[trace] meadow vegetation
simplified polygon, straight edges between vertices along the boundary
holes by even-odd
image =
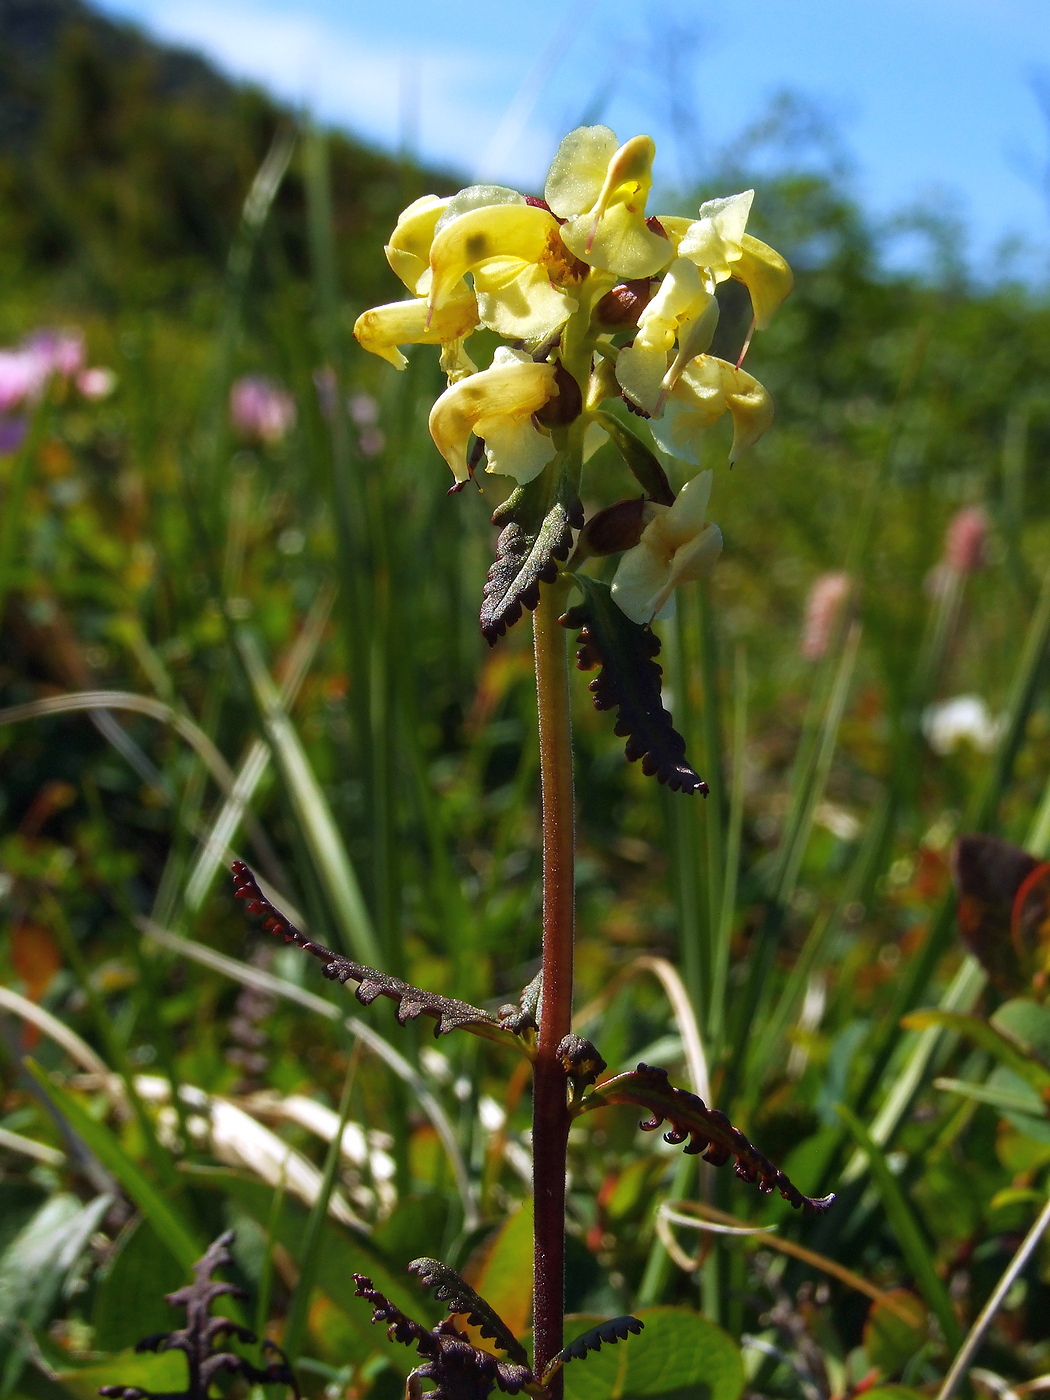
[[[362,308],[398,295],[381,243],[404,203],[460,184],[295,123],[263,95],[240,91],[80,16],[19,79],[25,109],[5,124],[0,172],[0,337],[14,358],[41,327],[81,329],[36,393],[0,401],[0,1057],[0,1393],[44,1400],[90,1396],[101,1383],[177,1391],[180,1358],[130,1349],[178,1320],[163,1301],[214,1237],[233,1227],[232,1274],[249,1292],[235,1319],[281,1343],[308,1395],[394,1397],[412,1361],[373,1327],[350,1276],[356,1269],[412,1316],[440,1316],[403,1270],[420,1253],[452,1264],[522,1337],[531,1323],[527,1080],[499,1047],[360,1007],[298,951],[252,928],[231,896],[230,860],[248,860],[272,901],[328,946],[410,982],[490,1008],[515,1000],[538,966],[540,832],[528,621],[489,648],[476,619],[504,479],[454,495],[425,423],[442,378],[425,348],[399,377],[357,349],[350,330]],[[579,1121],[570,1135],[568,1311],[597,1320],[642,1309],[649,1335],[698,1357],[694,1372],[616,1371],[639,1337],[565,1369],[569,1396],[837,1396],[933,1393],[1046,1202],[1050,1172],[1048,957],[1040,862],[1050,855],[1050,487],[1050,304],[1045,289],[935,261],[916,274],[893,273],[845,175],[754,139],[678,205],[756,185],[754,226],[795,268],[796,289],[747,362],[777,401],[776,426],[731,470],[718,468],[722,561],[660,630],[667,700],[711,795],[669,793],[630,764],[579,674],[574,697],[579,828],[577,1022],[616,1070],[657,1062],[720,1108],[808,1194],[838,1194],[831,1212],[810,1218],[640,1131],[631,1109],[608,1108]],[[1005,1292],[966,1383],[991,1396],[1021,1395],[1050,1370],[1050,1255],[1044,1242]],[[959,918],[949,866],[957,838],[981,832],[1031,851],[1031,869],[1005,846],[972,847],[982,907]],[[245,377],[289,395],[276,417],[253,417]],[[750,310],[726,298],[718,334],[737,344]],[[607,445],[608,476],[632,480]]]

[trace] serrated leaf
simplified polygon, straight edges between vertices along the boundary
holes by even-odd
[[[553,582],[557,575],[557,563],[567,559],[572,546],[572,532],[584,523],[575,481],[563,454],[558,454],[536,479],[516,489],[492,515],[492,525],[502,527],[497,541],[496,556],[487,576],[480,615],[480,629],[491,646],[520,618],[523,608],[534,609],[539,601],[540,582]]]
[[[603,1345],[612,1345],[642,1331],[645,1324],[632,1315],[622,1315],[605,1321],[579,1335],[559,1352],[552,1360],[544,1374],[544,1382],[547,1383],[554,1368],[562,1366],[573,1360],[581,1360],[591,1353],[599,1352]]]
[[[651,500],[670,507],[674,502],[675,496],[662,465],[651,449],[623,422],[608,412],[600,411],[594,415],[594,421],[604,429],[619,452],[625,463]]]
[[[602,667],[599,676],[589,684],[597,710],[617,709],[614,732],[627,740],[625,751],[629,761],[641,760],[643,772],[674,790],[707,795],[708,787],[687,761],[685,740],[675,729],[669,711],[663,706],[661,688],[662,670],[655,660],[661,645],[652,629],[630,621],[614,602],[608,585],[580,574],[576,580],[584,595],[584,602],[569,609],[561,621],[566,627],[580,630],[576,664],[581,671]]]
[[[521,1046],[491,1013],[454,998],[449,998],[412,985],[372,967],[353,961],[308,938],[264,896],[250,868],[241,860],[232,863],[236,899],[245,901],[247,915],[259,920],[267,932],[294,944],[320,961],[324,977],[344,985],[350,980],[359,983],[354,993],[358,1001],[367,1006],[381,995],[397,1002],[397,1018],[401,1025],[422,1015],[430,1016],[436,1021],[435,1038],[460,1028],[502,1044]]]
[[[794,1206],[808,1214],[827,1210],[834,1202],[834,1195],[816,1198],[804,1195],[793,1182],[747,1139],[720,1110],[710,1108],[696,1095],[671,1084],[666,1070],[639,1063],[636,1070],[618,1075],[599,1085],[582,1099],[578,1113],[618,1104],[633,1104],[650,1110],[652,1117],[639,1125],[646,1131],[656,1131],[665,1120],[671,1125],[663,1138],[673,1145],[685,1144],[684,1152],[702,1155],[704,1160],[719,1167],[734,1158],[736,1175],[768,1194],[776,1190]]]
[[[463,1315],[480,1330],[482,1337],[490,1338],[515,1361],[522,1365],[528,1365],[527,1354],[521,1344],[490,1305],[474,1291],[458,1273],[449,1266],[434,1258],[422,1257],[409,1263],[409,1271],[415,1273],[424,1285],[433,1289],[435,1297],[446,1305],[450,1312]]]
[[[745,1385],[745,1372],[739,1347],[719,1326],[689,1309],[672,1307],[640,1308],[637,1320],[644,1324],[644,1330],[613,1347],[607,1347],[564,1369],[565,1400],[671,1400],[738,1400]],[[594,1318],[570,1318],[566,1320],[566,1332],[578,1335],[594,1327]]]

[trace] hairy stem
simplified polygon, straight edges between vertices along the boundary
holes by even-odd
[[[557,1056],[558,1045],[570,1030],[573,981],[574,872],[574,828],[573,783],[566,633],[558,621],[564,590],[557,585],[543,588],[534,616],[535,660],[538,704],[543,838],[543,928],[542,951],[543,985],[533,1089],[533,1129],[535,1230],[534,1245],[534,1365],[538,1374],[562,1346],[564,1299],[564,1227],[566,1155],[569,1120],[565,1071]]]

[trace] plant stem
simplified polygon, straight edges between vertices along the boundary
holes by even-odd
[[[543,986],[533,1087],[533,1177],[535,1216],[534,1255],[534,1365],[538,1374],[561,1348],[564,1305],[564,1228],[566,1159],[569,1118],[565,1070],[557,1058],[558,1045],[571,1028],[574,908],[574,803],[566,634],[557,621],[564,595],[563,588],[543,586],[534,616],[535,659],[538,707],[543,839],[543,920],[542,953]]]

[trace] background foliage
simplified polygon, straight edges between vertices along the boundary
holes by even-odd
[[[60,0],[5,0],[0,6],[0,330],[7,345],[42,325],[82,325],[93,362],[116,370],[116,392],[97,402],[54,380],[20,450],[0,457],[0,705],[0,916],[4,919],[0,1144],[0,1390],[55,1399],[117,1381],[171,1388],[142,1358],[100,1359],[174,1323],[160,1296],[227,1224],[251,1316],[299,1356],[308,1390],[393,1395],[407,1366],[372,1328],[347,1279],[356,1267],[414,1317],[437,1316],[400,1272],[410,1257],[430,1252],[461,1268],[519,1335],[528,1329],[527,1117],[522,1078],[497,1050],[397,1028],[385,1002],[366,1013],[287,950],[246,929],[221,870],[232,851],[247,858],[318,937],[416,982],[493,1007],[514,998],[536,968],[538,833],[528,625],[488,651],[475,621],[501,482],[455,497],[424,427],[438,374],[424,351],[402,376],[362,360],[348,332],[361,306],[398,295],[380,248],[399,207],[455,181],[294,125],[268,98]],[[778,402],[774,432],[717,484],[723,562],[662,633],[670,700],[713,792],[705,804],[661,791],[626,764],[606,721],[577,691],[581,1023],[614,1069],[657,1061],[697,1087],[697,1029],[716,1102],[809,1191],[839,1190],[836,1210],[812,1223],[638,1134],[631,1114],[609,1109],[573,1131],[569,1304],[584,1315],[664,1307],[642,1337],[672,1337],[715,1394],[842,1395],[887,1383],[932,1388],[1045,1200],[1050,1153],[1045,1012],[1033,1015],[1021,1069],[978,1033],[1003,1001],[957,939],[947,857],[959,831],[994,830],[1045,856],[1050,703],[1046,688],[1050,308],[1043,289],[967,276],[940,228],[923,274],[895,274],[835,163],[788,140],[798,109],[782,106],[709,181],[721,193],[757,182],[758,227],[796,267],[798,288],[748,363]],[[984,1387],[1019,1386],[1050,1369],[1046,1250],[1014,1284],[980,1355]],[[278,442],[238,436],[225,412],[231,380],[264,373],[292,391],[298,419]],[[808,588],[829,569],[851,574],[854,599],[815,657],[800,646]],[[994,722],[940,753],[929,743],[929,705],[963,693],[982,697]],[[675,1199],[778,1230],[767,1236],[700,1235],[658,1211]],[[988,538],[963,567],[944,554],[948,522],[971,504],[985,510]],[[149,697],[145,709],[47,713],[42,702],[77,690]],[[290,161],[265,220],[240,212],[266,154]],[[669,1378],[639,1350],[623,1394],[676,1394],[693,1374]],[[566,1370],[570,1392],[607,1395],[612,1351]],[[692,1013],[667,1002],[656,958],[680,969]],[[976,1018],[944,1029],[900,1017],[939,1004]],[[739,307],[725,306],[721,335],[739,334]],[[779,1247],[816,1250],[838,1273]]]

